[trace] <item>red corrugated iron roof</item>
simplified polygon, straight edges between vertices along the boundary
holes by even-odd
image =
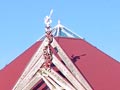
[[[77,67],[79,70],[83,75],[89,83],[93,88],[95,90],[119,90],[120,88],[120,67],[120,63],[115,60],[98,49],[82,39],[70,38],[62,38],[58,37],[60,38],[56,38],[57,41],[65,52]],[[8,65],[0,71],[0,89],[3,90],[10,90],[12,89],[14,85],[17,81],[24,70],[26,66],[29,62],[29,61],[41,43],[41,41],[39,41],[37,42],[22,54],[19,56]]]

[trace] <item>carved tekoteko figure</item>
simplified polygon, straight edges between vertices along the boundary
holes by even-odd
[[[50,69],[52,61],[52,52],[50,46],[51,48],[51,44],[53,40],[53,37],[51,28],[50,24],[52,23],[51,16],[53,12],[53,10],[51,10],[50,15],[45,17],[45,20],[44,20],[46,27],[45,25],[45,30],[46,36],[48,40],[47,44],[48,43],[44,48],[43,51],[44,59],[46,60],[44,64],[43,65],[44,68],[48,70],[49,69]]]

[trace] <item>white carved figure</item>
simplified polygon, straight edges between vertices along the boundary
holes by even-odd
[[[51,16],[53,12],[53,11],[52,9],[50,13],[48,17],[47,15],[44,20],[44,22],[46,26],[45,31],[50,31],[51,30],[50,25],[52,23]]]
[[[48,27],[49,27],[52,22],[51,18],[48,16],[46,16],[44,22],[47,28]]]

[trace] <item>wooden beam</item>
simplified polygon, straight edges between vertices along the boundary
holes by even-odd
[[[46,37],[45,40],[42,43],[35,54],[33,56],[30,61],[26,68],[25,68],[24,72],[22,74],[15,85],[12,90],[19,90],[19,89],[16,88],[22,88],[18,86],[22,84],[22,86],[26,86],[24,85],[25,83],[22,83],[24,79],[26,79],[26,77],[28,75],[30,76],[30,74],[28,74],[34,66],[40,60],[39,58],[42,56],[42,53],[43,53],[43,48],[47,45],[47,41],[49,40]],[[39,66],[40,67],[40,65]],[[29,78],[30,79],[30,77]],[[27,82],[27,81],[26,81]],[[21,90],[21,89],[20,90]]]
[[[56,72],[52,69],[49,71],[48,71],[44,69],[43,70],[44,72],[57,83],[62,87],[66,89],[64,90],[76,90],[74,87],[65,80],[63,79],[65,78],[63,78]]]
[[[22,90],[31,90],[31,88],[33,88],[36,83],[41,80],[41,77],[37,72],[34,76],[29,82]]]
[[[62,73],[69,81],[77,90],[86,90],[78,81],[71,73],[62,63],[61,61],[57,59],[57,57],[53,55],[53,60],[52,61],[53,63]]]
[[[76,78],[81,84],[82,85],[87,89],[85,90],[93,90],[86,80],[84,78],[77,68],[75,66],[73,63],[66,54],[57,42],[53,37],[53,43],[52,44],[53,48],[57,48],[58,52],[58,54],[65,64],[70,71]]]
[[[49,77],[45,77],[50,81],[48,82],[52,83],[52,86],[53,84],[56,89],[56,90],[60,90],[64,89],[60,86],[53,80]]]
[[[50,89],[51,90],[56,90],[55,86],[49,82],[49,81],[46,77],[42,76],[42,78],[47,85]]]
[[[44,62],[45,62],[43,58],[41,57],[38,61],[33,67],[32,69],[31,67],[31,69],[25,77],[26,78],[22,78],[24,79],[18,84],[16,88],[17,90],[21,90],[23,88],[28,84],[29,84],[29,83],[35,74],[39,69]]]

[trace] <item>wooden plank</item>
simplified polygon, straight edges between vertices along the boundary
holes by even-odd
[[[53,84],[56,89],[57,90],[63,90],[63,88],[61,87],[54,81],[49,77],[45,77],[50,81],[48,82],[52,83],[52,86]]]
[[[52,45],[55,49],[56,47],[58,51],[58,54],[65,64],[70,71],[77,79],[81,84],[82,85],[87,89],[85,90],[93,90],[86,80],[84,78],[77,68],[76,67],[69,58],[66,54],[62,49],[55,39],[53,37],[53,41]]]
[[[31,88],[33,88],[35,84],[39,81],[40,81],[41,78],[40,75],[36,74],[30,81],[22,90],[31,90]]]
[[[62,73],[69,81],[69,83],[70,81],[72,85],[78,90],[86,90],[78,81],[71,73],[62,63],[63,62],[59,61],[53,54],[53,60],[52,61],[53,63]]]
[[[46,77],[42,76],[42,78],[47,85],[50,89],[51,90],[56,90],[55,86],[49,82],[49,81]]]
[[[45,61],[42,56],[38,61],[33,67],[30,71],[29,73],[28,71],[28,73],[25,77],[19,84],[17,88],[17,89],[21,89],[20,90],[26,86],[28,84],[35,74],[39,69]]]
[[[63,79],[65,78],[63,78],[56,72],[52,69],[49,71],[48,71],[44,69],[42,70],[46,73],[48,73],[46,74],[61,86],[62,87],[66,89],[64,90],[76,90],[73,86],[66,81]]]

